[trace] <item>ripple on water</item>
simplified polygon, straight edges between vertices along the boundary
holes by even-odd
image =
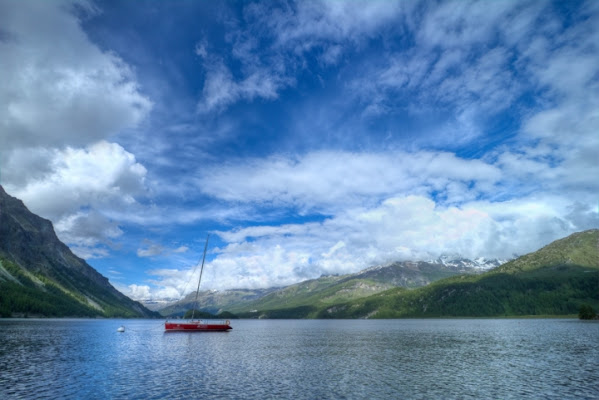
[[[98,399],[114,398],[145,399],[233,398],[240,399],[275,398],[313,399],[398,398],[428,399],[433,398],[597,398],[599,391],[599,325],[560,320],[426,320],[356,321],[236,321],[234,330],[227,333],[164,333],[160,322],[153,321],[73,320],[1,320],[0,325],[0,398],[75,398]],[[117,333],[115,328],[122,324],[127,326],[126,333]]]

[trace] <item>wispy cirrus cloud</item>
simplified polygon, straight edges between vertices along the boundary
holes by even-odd
[[[179,246],[175,248],[170,247],[166,247],[161,244],[148,239],[144,239],[142,247],[138,248],[137,253],[138,257],[146,257],[167,256],[173,254],[180,254],[185,253],[190,249],[184,245]]]
[[[238,101],[252,101],[256,99],[274,100],[278,98],[280,92],[296,85],[296,74],[304,70],[309,57],[306,53],[317,53],[317,58],[323,66],[337,65],[345,52],[374,34],[376,29],[392,22],[402,8],[398,4],[381,1],[359,2],[314,2],[291,4],[283,2],[276,4],[249,3],[244,9],[241,19],[228,19],[229,31],[226,36],[230,51],[225,54],[212,54],[203,39],[197,42],[195,51],[204,61],[205,79],[203,91],[197,109],[201,113],[220,112]],[[234,73],[224,60],[240,62],[240,66]]]
[[[286,77],[271,70],[267,67],[255,66],[251,68],[244,74],[242,79],[235,79],[232,73],[222,60],[215,59],[206,64],[206,78],[202,94],[202,98],[197,107],[198,112],[202,114],[221,111],[241,100],[247,101],[251,101],[257,98],[269,100],[277,99],[279,90],[291,85],[294,80],[290,77]]]

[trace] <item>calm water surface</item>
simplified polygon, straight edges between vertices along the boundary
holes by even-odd
[[[247,320],[233,321],[234,331],[208,333],[164,332],[160,320],[0,320],[0,398],[163,399],[221,398],[242,399],[369,399],[494,398],[599,399],[599,323],[573,320],[475,320]],[[116,331],[122,323],[128,328],[123,334]]]

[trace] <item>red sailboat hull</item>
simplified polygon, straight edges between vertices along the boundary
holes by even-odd
[[[228,331],[232,329],[229,320],[198,320],[194,319],[194,313],[192,313],[191,320],[178,321],[170,322],[165,320],[165,332],[181,331],[190,332],[200,332],[223,331]],[[197,288],[195,297],[194,308],[195,309],[197,305],[200,286],[208,244],[209,234],[206,240]]]
[[[221,321],[185,321],[177,322],[179,321],[171,322],[166,321],[165,324],[165,331],[184,331],[193,332],[216,331],[227,331],[232,329],[229,321],[219,322]]]

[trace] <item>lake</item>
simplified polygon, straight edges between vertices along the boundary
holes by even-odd
[[[163,332],[163,320],[118,320],[0,319],[0,398],[157,399],[229,398],[234,399],[432,399],[534,398],[555,399],[599,399],[599,323],[557,319],[339,320],[232,320],[233,330],[229,332]],[[116,332],[119,325],[126,325],[125,333]]]

